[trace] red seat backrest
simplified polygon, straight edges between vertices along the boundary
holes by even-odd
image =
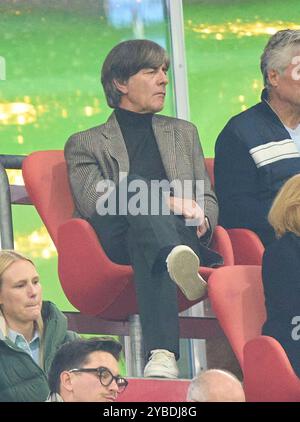
[[[94,315],[100,315],[104,318],[122,320],[130,315],[138,312],[134,285],[132,281],[133,272],[131,267],[115,264],[107,257],[93,229],[85,220],[72,218],[74,206],[69,184],[66,165],[63,151],[52,151],[35,152],[26,157],[23,163],[23,175],[27,191],[54,242],[58,252],[58,266],[59,276],[64,292],[72,304],[83,313]],[[180,292],[179,309],[183,310],[191,306],[193,302],[188,301]],[[210,273],[211,269],[203,269]],[[231,245],[227,235],[227,242]]]
[[[31,153],[23,162],[22,171],[26,189],[31,199],[38,211],[54,243],[57,247],[57,231],[59,226],[68,219],[72,217],[74,205],[68,180],[66,163],[64,157],[64,152],[61,150],[53,150],[49,151],[40,151]]]
[[[259,336],[251,340],[245,345],[244,352],[244,386],[247,401],[256,402],[289,402],[293,401],[300,402],[300,380],[294,371],[284,350],[277,340],[268,336]]]
[[[125,391],[119,395],[117,402],[186,402],[187,391],[191,380],[151,379],[128,378],[129,383]]]
[[[210,275],[208,286],[208,293],[214,312],[238,359],[243,370],[243,349],[247,341],[260,335],[262,326],[266,318],[266,312],[264,302],[264,295],[261,274],[261,266],[244,266],[240,265],[219,268]]]
[[[264,246],[261,241],[257,234],[252,231],[248,229],[242,228],[234,228],[232,229],[227,229],[228,234],[232,245],[234,257],[234,261],[235,265],[261,265],[264,252]]]

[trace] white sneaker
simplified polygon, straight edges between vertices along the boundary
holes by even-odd
[[[183,245],[175,246],[168,256],[166,261],[168,270],[170,277],[178,286],[186,297],[190,300],[196,300],[204,296],[207,290],[207,283],[198,273],[200,262],[198,257],[190,247]]]
[[[178,378],[179,371],[177,365],[174,353],[168,351],[164,349],[156,349],[151,351],[151,355],[148,362],[145,367],[144,372],[144,377],[151,377],[172,378]]]

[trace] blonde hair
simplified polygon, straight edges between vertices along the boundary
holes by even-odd
[[[22,260],[25,260],[31,263],[35,267],[34,263],[27,257],[20,253],[13,250],[0,250],[0,292],[2,287],[2,278],[3,274],[7,268],[15,262]],[[37,329],[39,333],[41,340],[41,346],[42,346],[43,332],[44,331],[43,326],[43,322],[41,314],[36,322]],[[44,347],[40,347],[40,361],[42,366],[43,358],[43,348]],[[1,313],[5,320],[5,316],[2,309],[1,304],[0,309]],[[6,331],[5,336],[8,328],[6,324],[5,331]]]
[[[276,196],[268,216],[269,223],[273,226],[277,237],[281,237],[287,232],[292,232],[299,236],[300,236],[300,174],[298,174],[289,179],[282,187]]]
[[[26,260],[30,262],[34,265],[32,261],[31,260],[20,253],[16,252],[13,250],[0,250],[0,288],[1,290],[2,280],[2,276],[5,270],[11,265],[15,262],[21,260]]]

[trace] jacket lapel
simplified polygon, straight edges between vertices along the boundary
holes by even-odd
[[[169,181],[171,181],[177,178],[176,162],[175,145],[175,139],[174,130],[172,126],[168,123],[168,119],[159,116],[153,115],[153,128],[164,167]]]
[[[162,117],[154,115],[152,124],[158,147],[166,173],[170,181],[176,179],[177,175],[176,165],[175,142],[174,130],[170,124],[168,124],[168,120]],[[125,143],[118,123],[115,114],[112,113],[103,129],[103,134],[108,140],[108,147],[110,155],[118,162],[120,172],[124,172],[129,173],[129,159]]]
[[[103,128],[103,135],[108,139],[108,143],[107,143],[110,155],[118,162],[119,168],[119,172],[124,172],[129,173],[129,159],[126,147],[121,130],[116,118],[115,113],[112,113]]]

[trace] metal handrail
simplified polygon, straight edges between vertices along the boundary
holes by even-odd
[[[12,155],[0,154],[0,162],[5,169],[22,169],[22,165],[23,161],[26,157],[27,156],[21,155]]]
[[[7,174],[6,169],[21,169],[23,160],[24,160],[25,156],[17,155],[8,155],[0,154],[0,228],[1,244],[1,248],[6,249],[14,249],[14,238],[13,229],[12,214],[12,210],[11,203],[12,205],[11,189],[8,178]],[[14,199],[14,203],[23,203],[16,200]]]

